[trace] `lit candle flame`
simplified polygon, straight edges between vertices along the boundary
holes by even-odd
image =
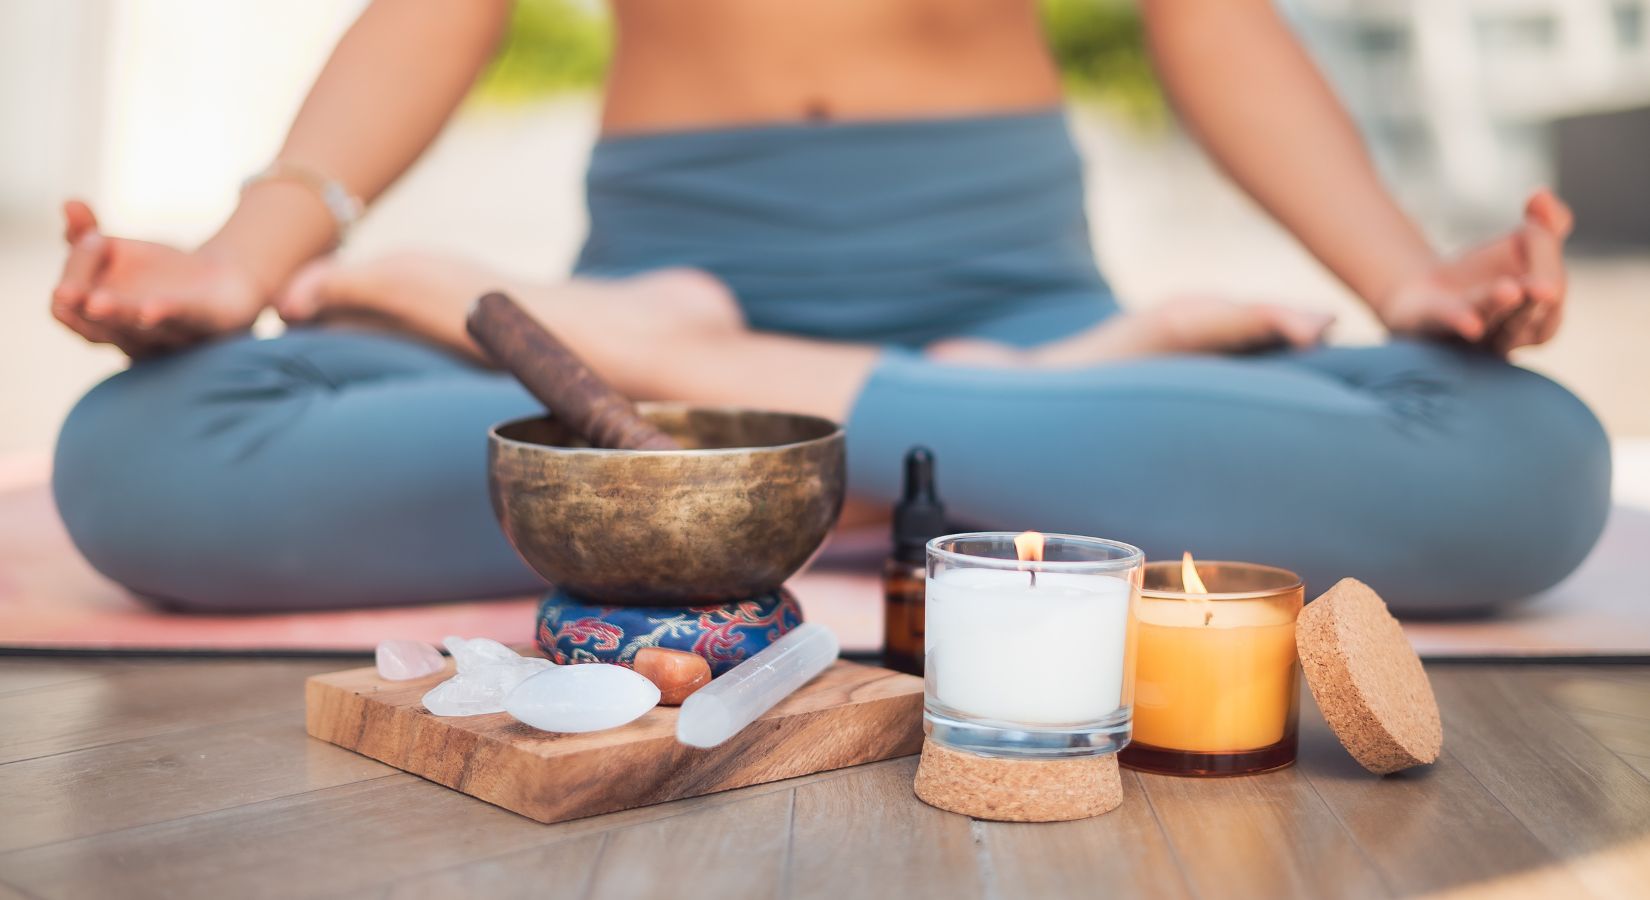
[[[1194,593],[1209,593],[1208,589],[1202,580],[1196,568],[1193,556],[1189,551],[1183,552],[1182,571],[1184,591]]]
[[[1043,534],[1033,531],[1027,531],[1019,534],[1013,539],[1019,561],[1043,561],[1045,538]]]
[[[1197,570],[1193,556],[1189,551],[1184,551],[1182,562],[1182,572],[1183,592],[1197,594],[1207,594],[1209,591]],[[1194,601],[1202,606],[1204,610],[1204,619],[1203,623],[1206,627],[1211,623],[1213,615],[1213,606],[1206,600],[1200,598]]]
[[[1018,560],[1022,562],[1041,562],[1044,558],[1044,552],[1045,538],[1043,534],[1033,531],[1026,531],[1015,536],[1014,541]],[[1030,575],[1030,583],[1033,588],[1036,584],[1036,570],[1031,570]]]

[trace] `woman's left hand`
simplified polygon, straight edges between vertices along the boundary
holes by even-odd
[[[1491,242],[1440,263],[1402,282],[1374,308],[1393,333],[1457,338],[1486,347],[1504,356],[1517,347],[1541,344],[1552,338],[1561,323],[1566,291],[1563,244],[1573,227],[1573,213],[1550,190],[1540,189],[1528,199],[1521,227]]]

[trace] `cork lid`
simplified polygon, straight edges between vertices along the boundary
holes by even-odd
[[[1436,761],[1443,741],[1439,707],[1420,660],[1382,600],[1370,587],[1352,578],[1345,578],[1304,608],[1297,621],[1296,642],[1306,680],[1325,719],[1344,746],[1358,762],[1371,772],[1385,774]]]

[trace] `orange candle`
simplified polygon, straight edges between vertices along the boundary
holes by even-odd
[[[1281,767],[1294,761],[1296,739],[1298,670],[1293,628],[1305,594],[1298,576],[1285,570],[1251,564],[1220,562],[1193,565],[1189,553],[1184,562],[1148,564],[1138,608],[1138,634],[1133,735],[1121,761],[1139,768],[1176,774],[1238,774]]]

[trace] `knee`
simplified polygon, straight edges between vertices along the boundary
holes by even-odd
[[[52,487],[56,509],[74,545],[96,571],[125,586],[131,587],[136,562],[131,532],[142,527],[138,521],[146,517],[130,503],[129,485],[116,475],[121,454],[126,451],[132,438],[129,419],[132,402],[142,402],[144,375],[140,370],[127,370],[97,385],[74,406],[61,428],[55,449],[52,471]]]
[[[96,571],[140,595],[173,606],[168,571],[173,562],[155,537],[171,530],[164,495],[177,491],[173,472],[134,461],[152,457],[151,447],[174,430],[158,373],[149,367],[138,366],[113,376],[94,388],[74,406],[60,430],[54,453],[52,486],[56,508],[75,547]]]
[[[136,366],[93,389],[71,412],[59,435],[52,486],[69,537],[95,569],[159,607],[199,612],[241,612],[329,608],[449,599],[468,593],[515,593],[537,585],[489,522],[483,482],[472,472],[447,480],[452,461],[480,463],[486,444],[466,435],[481,433],[415,422],[421,413],[442,416],[464,404],[458,422],[497,421],[533,408],[532,401],[513,389],[494,394],[457,381],[453,392],[432,388],[433,404],[417,399],[422,383],[408,390],[383,391],[386,382],[403,375],[419,380],[456,363],[408,342],[340,334],[318,334],[270,341],[226,341]],[[429,562],[432,550],[452,551],[443,564]]]
[[[280,573],[257,571],[280,562],[270,548],[251,539],[242,518],[255,521],[258,510],[236,509],[234,480],[240,464],[225,441],[239,440],[233,425],[258,417],[268,391],[250,391],[247,399],[216,406],[201,400],[222,395],[226,375],[248,361],[236,347],[209,348],[132,367],[99,384],[77,403],[63,423],[55,448],[51,487],[58,513],[75,547],[95,570],[157,606],[188,611],[220,611],[242,607],[267,585],[279,586]]]
[[[1539,374],[1492,360],[1471,360],[1460,374],[1460,408],[1447,427],[1449,448],[1429,476],[1432,489],[1411,499],[1425,506],[1407,552],[1430,562],[1429,582],[1407,592],[1394,605],[1408,613],[1467,614],[1507,606],[1558,583],[1580,565],[1600,536],[1610,507],[1610,454],[1607,436],[1594,414],[1571,392]]]

